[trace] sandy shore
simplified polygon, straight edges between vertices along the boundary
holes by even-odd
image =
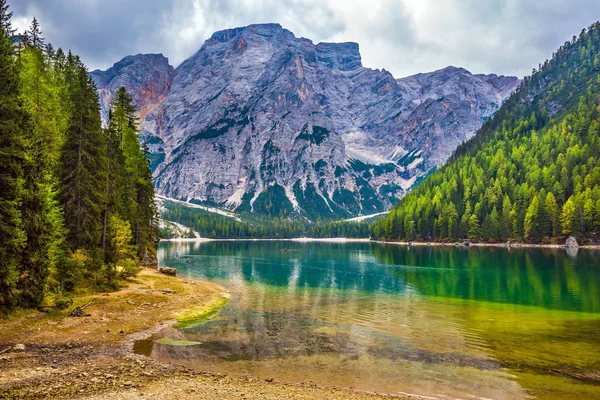
[[[388,396],[358,392],[343,388],[327,388],[309,384],[287,384],[283,382],[270,382],[249,377],[241,378],[195,371],[134,354],[132,350],[134,341],[150,336],[153,332],[175,322],[176,316],[192,304],[209,306],[229,295],[224,288],[208,282],[168,277],[146,268],[134,281],[120,291],[113,293],[75,296],[73,307],[93,301],[84,311],[92,315],[85,317],[69,317],[67,311],[42,312],[35,310],[24,310],[15,315],[0,320],[0,399],[216,399],[374,399]]]

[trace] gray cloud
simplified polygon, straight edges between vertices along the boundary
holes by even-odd
[[[15,0],[9,1],[15,15],[15,25],[22,29],[34,15],[39,19],[47,39],[57,47],[70,48],[92,68],[106,68],[126,55],[140,53],[164,53],[175,66],[197,51],[213,31],[255,23],[277,22],[297,35],[316,41],[355,41],[359,43],[364,65],[374,68],[385,68],[398,77],[452,65],[464,67],[476,73],[497,73],[524,76],[546,59],[563,43],[600,17],[600,2],[595,0],[423,0]]]

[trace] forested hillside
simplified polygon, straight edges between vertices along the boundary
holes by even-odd
[[[131,97],[122,89],[113,101],[111,116],[107,129],[102,128],[97,90],[85,66],[77,56],[46,44],[38,21],[34,19],[29,29],[23,35],[16,35],[11,24],[11,14],[5,0],[0,0],[0,303],[0,308],[13,306],[32,307],[40,305],[47,293],[65,294],[80,285],[95,289],[114,287],[118,278],[136,273],[140,259],[154,258],[156,237],[154,194],[147,157],[137,140],[137,118]]]
[[[260,217],[246,213],[240,214],[241,218],[236,219],[168,201],[163,201],[161,215],[164,220],[175,222],[192,229],[202,237],[207,238],[232,239],[257,239],[261,238],[276,239],[282,239],[306,237],[317,238],[370,238],[370,224],[366,222],[331,221],[324,221],[318,218],[316,222],[304,220],[296,220],[285,218]],[[162,236],[169,237],[170,233],[165,229]]]
[[[374,236],[391,240],[454,240],[464,238],[487,241],[520,240],[534,242],[552,242],[568,234],[596,242],[600,227],[600,24],[596,23],[565,44],[547,61],[522,82],[519,88],[491,119],[480,130],[473,139],[460,146],[448,162],[402,200],[389,214],[374,225]]]

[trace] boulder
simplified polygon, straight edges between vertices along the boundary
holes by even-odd
[[[161,267],[159,268],[159,272],[160,272],[167,275],[176,276],[177,271],[175,268],[167,267]]]
[[[567,239],[565,244],[567,248],[568,247],[578,247],[578,243],[575,237],[572,236]]]

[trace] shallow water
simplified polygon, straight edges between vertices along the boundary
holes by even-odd
[[[225,286],[233,297],[214,320],[184,329],[166,328],[148,340],[136,343],[135,351],[202,370],[296,382],[308,382],[395,394],[410,393],[441,399],[472,398],[517,399],[532,396],[543,399],[600,399],[600,252],[588,250],[567,254],[564,249],[524,249],[429,247],[406,247],[368,243],[304,243],[283,241],[279,242],[160,242],[159,254],[160,265],[177,267],[179,276],[207,279]]]

